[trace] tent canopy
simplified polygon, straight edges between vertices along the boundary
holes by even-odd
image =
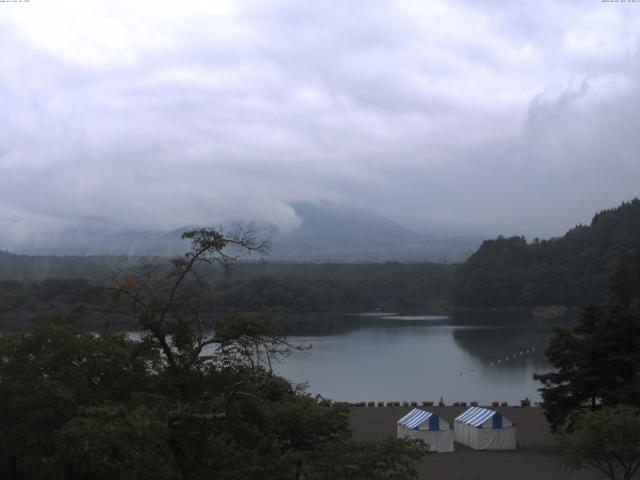
[[[441,429],[439,417],[431,412],[420,409],[416,408],[397,421],[397,424],[408,429],[437,431]]]
[[[455,418],[455,421],[474,427],[479,428],[488,427],[497,429],[514,426],[514,424],[502,416],[499,412],[479,407],[471,407]],[[488,422],[491,418],[491,423],[489,426]]]
[[[397,432],[398,438],[410,438],[422,440],[426,443],[430,451],[441,452],[454,452],[454,431],[449,423],[431,412],[415,408],[397,421]]]

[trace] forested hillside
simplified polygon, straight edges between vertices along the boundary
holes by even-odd
[[[205,264],[199,277],[186,282],[181,293],[183,299],[198,306],[208,319],[227,313],[258,313],[265,315],[306,317],[314,313],[344,313],[368,311],[378,308],[388,311],[408,312],[413,311],[442,310],[448,306],[451,281],[455,267],[451,265],[422,263],[418,264],[387,263],[379,264],[289,264],[254,263],[234,265],[227,275]],[[0,280],[0,330],[13,330],[27,328],[40,321],[62,312],[77,317],[85,328],[98,331],[108,323],[121,328],[132,328],[136,325],[126,325],[127,312],[118,311],[106,302],[105,291],[110,284],[111,272],[134,269],[135,261],[145,264],[151,259],[115,257],[29,257],[5,254],[0,260],[6,266],[13,265],[14,277],[20,280]],[[167,264],[167,259],[154,259],[157,265]]]
[[[510,306],[579,305],[606,301],[608,280],[620,258],[640,247],[640,200],[636,199],[595,215],[589,226],[577,226],[561,238],[528,242],[522,237],[500,237],[485,242],[465,263],[458,265],[430,263],[370,263],[366,264],[253,262],[236,264],[228,274],[203,265],[200,281],[187,284],[183,292],[186,300],[196,303],[208,314],[235,312],[257,312],[272,314],[343,313],[376,309],[401,312],[439,310],[453,306],[495,307]],[[20,328],[59,311],[78,314],[91,326],[111,315],[99,288],[107,286],[114,272],[130,270],[138,264],[167,262],[165,258],[113,256],[26,256],[0,252],[0,329]]]
[[[510,305],[534,306],[539,305],[582,305],[605,302],[607,295],[608,278],[613,272],[617,262],[640,246],[640,199],[635,199],[616,208],[597,213],[589,226],[580,225],[567,232],[564,237],[527,243],[524,237],[501,237],[483,242],[479,250],[460,266],[456,273],[453,286],[456,305],[492,307]]]
[[[212,229],[200,229],[184,233],[192,247],[181,257],[156,268],[145,266],[114,276],[108,288],[107,304],[126,304],[139,329],[145,332],[139,340],[114,332],[89,333],[80,329],[73,318],[62,314],[52,321],[42,322],[26,333],[0,335],[0,470],[3,480],[126,480],[188,480],[212,478],[234,480],[291,479],[416,479],[413,463],[426,455],[426,443],[414,440],[388,439],[383,442],[356,442],[351,439],[348,423],[348,406],[314,396],[273,372],[273,362],[309,347],[292,343],[274,323],[231,314],[216,324],[215,332],[204,333],[198,305],[188,302],[189,292],[182,292],[188,278],[200,279],[195,269],[201,265],[229,266],[225,249],[230,243],[259,253],[265,245],[250,238],[226,237]],[[54,286],[69,296],[84,295],[82,282],[64,281]],[[51,295],[51,286],[43,282],[37,285],[40,295]]]
[[[149,260],[144,257],[130,257],[123,255],[28,255],[16,254],[0,250],[0,280],[40,281],[51,278],[66,279],[83,278],[98,282],[108,279],[112,272],[125,270],[134,266],[141,261]]]

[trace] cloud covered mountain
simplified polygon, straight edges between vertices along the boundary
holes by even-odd
[[[300,221],[297,227],[288,231],[282,231],[272,224],[256,224],[258,237],[270,239],[272,246],[270,259],[274,261],[346,262],[389,261],[439,261],[450,262],[464,260],[477,248],[482,239],[478,237],[440,238],[418,233],[382,216],[366,211],[331,203],[298,203],[292,205]],[[36,254],[81,254],[172,255],[184,251],[186,245],[179,235],[191,227],[186,226],[170,231],[124,231],[81,228],[64,230],[23,238],[19,241],[1,240],[0,247],[13,252]]]
[[[328,203],[315,204],[311,203],[299,203],[293,205],[297,215],[302,219],[301,225],[289,233],[276,235],[273,239],[272,257],[276,259],[306,261],[434,261],[459,261],[469,256],[478,246],[482,239],[473,237],[459,238],[439,238],[421,234],[406,228],[382,216],[356,209]]]

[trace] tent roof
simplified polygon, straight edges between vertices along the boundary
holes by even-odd
[[[498,412],[491,410],[479,407],[471,407],[462,413],[462,414],[455,418],[455,421],[467,424],[472,426],[477,427],[481,425],[487,420],[497,414]]]
[[[410,429],[416,428],[435,414],[418,408],[414,408],[413,410],[397,421],[398,424],[406,427]]]

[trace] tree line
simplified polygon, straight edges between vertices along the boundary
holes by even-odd
[[[198,277],[186,279],[179,293],[181,298],[198,306],[209,325],[218,318],[228,313],[271,315],[291,324],[310,314],[335,314],[368,311],[379,308],[388,311],[413,311],[443,309],[448,307],[448,292],[453,272],[452,265],[387,263],[366,265],[338,264],[237,264],[227,275],[205,265]],[[126,309],[108,303],[108,289],[112,275],[105,272],[88,278],[47,278],[41,281],[27,280],[0,280],[0,328],[6,331],[28,328],[38,321],[60,312],[77,317],[81,327],[92,330],[103,330],[110,321],[113,328],[132,329],[136,326]],[[133,270],[144,264],[162,263],[162,259],[142,259],[116,271]]]
[[[225,236],[214,230],[202,229],[185,233],[193,247],[182,257],[173,259],[169,267],[154,262],[114,276],[108,289],[110,302],[128,305],[144,333],[139,341],[120,333],[106,332],[97,335],[78,328],[64,316],[39,324],[29,332],[0,335],[0,471],[7,480],[46,479],[84,480],[117,479],[155,480],[242,479],[341,480],[401,480],[415,477],[414,462],[426,453],[426,446],[422,441],[389,439],[382,442],[352,442],[347,421],[348,407],[307,394],[302,386],[294,385],[273,373],[271,362],[306,346],[292,344],[273,324],[233,314],[218,323],[214,336],[204,330],[199,309],[182,294],[182,287],[197,276],[198,267],[210,264],[228,265],[230,259],[225,252],[229,244],[258,252],[264,247],[248,236]]]
[[[228,274],[204,264],[199,279],[192,279],[184,284],[181,294],[213,318],[227,312],[258,312],[287,318],[292,324],[304,315],[341,313],[376,309],[405,312],[444,310],[454,307],[526,307],[552,305],[580,306],[606,302],[608,279],[614,270],[617,261],[640,244],[640,200],[635,199],[616,208],[598,213],[589,226],[578,226],[560,238],[527,242],[524,237],[498,238],[487,241],[463,264],[405,263],[342,264],[242,262]],[[35,322],[60,311],[78,317],[86,329],[102,329],[106,317],[121,328],[132,328],[125,313],[111,311],[99,289],[107,285],[114,272],[128,271],[137,265],[163,261],[152,257],[99,256],[26,256],[0,252],[0,328],[4,331],[30,327]]]
[[[611,479],[631,479],[640,467],[640,349],[640,248],[636,253],[622,257],[610,280],[608,300],[605,304],[587,306],[576,326],[570,329],[557,329],[545,353],[556,370],[534,376],[543,384],[540,390],[543,400],[543,407],[552,429],[556,432],[565,455],[566,463],[572,470],[590,466]]]
[[[635,199],[610,210],[606,210],[596,214],[589,226],[577,226],[561,237],[545,240],[534,239],[530,244],[522,237],[500,237],[483,242],[478,251],[456,269],[452,288],[455,305],[494,307],[511,305],[524,306],[562,305],[575,306],[606,302],[608,279],[615,269],[618,261],[627,254],[632,253],[640,243],[640,199]]]

